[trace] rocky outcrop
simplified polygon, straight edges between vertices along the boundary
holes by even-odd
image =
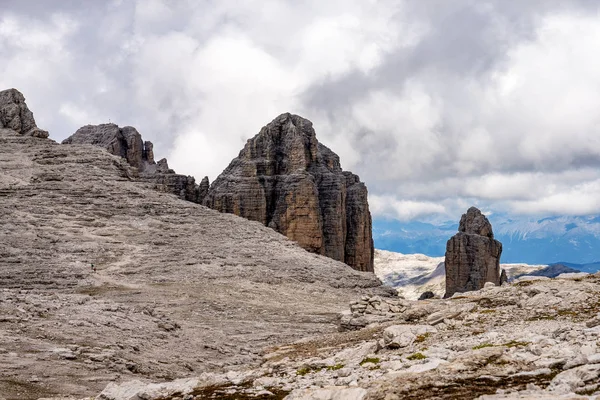
[[[38,128],[32,113],[28,108],[25,102],[25,99],[22,93],[15,89],[9,89],[0,91],[0,129],[4,128],[13,130],[23,135],[44,138],[48,138],[48,132]]]
[[[373,243],[371,229],[371,219],[367,198],[367,188],[355,174],[342,171],[338,155],[318,142],[311,122],[299,116],[287,113],[281,115],[261,129],[260,133],[250,140],[239,154],[213,183],[204,202],[207,206],[222,212],[231,213],[260,222],[296,241],[305,249],[346,263],[355,269],[363,271],[373,271]]]
[[[136,167],[141,172],[151,165],[155,164],[153,157],[153,147],[149,141],[150,145],[147,150],[140,134],[135,128],[128,126],[120,128],[115,124],[109,123],[110,124],[91,125],[87,125],[77,130],[75,134],[64,140],[62,144],[92,144],[104,148],[114,155],[120,156],[126,159],[130,165]],[[147,158],[150,154],[151,158]]]
[[[492,227],[487,218],[476,207],[471,207],[461,218],[458,233],[447,242],[445,258],[446,280],[446,292],[444,297],[449,297],[458,292],[463,292],[482,289],[487,281],[497,285],[501,285],[500,258],[502,250],[502,244],[494,239]]]
[[[139,179],[152,184],[156,190],[175,194],[182,199],[197,203],[201,203],[206,194],[208,183],[208,178],[204,178],[201,186],[197,185],[193,177],[177,174],[169,168],[166,158],[155,162],[153,144],[149,141],[143,141],[140,133],[133,127],[128,126],[121,128],[114,123],[95,125],[88,125],[81,128],[74,134],[61,143],[66,144],[92,144],[106,149],[110,153],[125,158],[130,165],[137,168]]]

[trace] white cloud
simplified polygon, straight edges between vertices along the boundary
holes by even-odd
[[[392,196],[385,196],[369,195],[369,201],[370,209],[373,214],[380,217],[384,217],[402,220],[407,220],[416,219],[436,214],[443,214],[447,211],[443,205],[438,203],[407,200],[398,200]]]
[[[472,204],[509,213],[600,214],[600,14],[582,11],[578,6],[556,7],[542,3],[494,1],[454,3],[439,2],[438,7],[424,6],[422,2],[399,1],[309,0],[302,2],[268,0],[190,1],[143,0],[106,2],[91,8],[56,11],[49,5],[37,15],[9,11],[0,17],[0,87],[16,87],[24,92],[40,126],[50,130],[51,137],[62,140],[83,124],[109,122],[136,126],[146,140],[154,140],[157,157],[168,156],[171,167],[180,173],[215,178],[253,135],[278,114],[290,111],[312,120],[319,139],[340,155],[342,166],[360,175],[369,187],[373,215],[405,219],[459,214]]]

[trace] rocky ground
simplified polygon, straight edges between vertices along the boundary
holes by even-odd
[[[251,398],[278,399],[387,399],[600,399],[600,273],[593,275],[573,275],[556,279],[523,277],[513,284],[496,287],[490,284],[482,290],[456,295],[446,300],[437,299],[420,301],[365,296],[351,303],[350,310],[341,314],[342,332],[307,338],[287,345],[273,347],[263,356],[260,368],[243,369],[222,374],[204,374],[191,379],[163,384],[132,382],[107,387],[96,399],[101,400],[205,399],[214,398],[239,399]]]
[[[206,371],[217,372],[259,363],[264,347],[293,341],[310,334],[335,331],[338,311],[360,294],[387,293],[373,274],[356,272],[343,263],[306,252],[289,239],[258,223],[212,210],[151,189],[152,185],[135,180],[136,171],[123,160],[91,145],[60,145],[48,139],[20,135],[12,130],[0,129],[0,399],[34,399],[58,395],[87,396],[99,393],[110,383],[138,379],[159,381],[193,376]]]

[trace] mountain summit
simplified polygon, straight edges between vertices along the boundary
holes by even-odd
[[[297,115],[287,113],[279,116],[266,126],[253,138],[249,140],[239,154],[212,184],[204,204],[222,212],[233,213],[262,223],[296,241],[305,249],[346,263],[355,269],[373,272],[373,245],[370,214],[367,197],[367,188],[356,175],[342,170],[338,156],[327,147],[318,142],[311,122]]]

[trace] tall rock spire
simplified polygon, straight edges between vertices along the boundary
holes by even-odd
[[[305,249],[346,263],[356,270],[373,271],[373,245],[370,214],[367,199],[367,188],[355,174],[342,171],[338,155],[318,142],[311,122],[299,116],[287,113],[279,116],[261,130],[255,137],[249,140],[239,154],[212,184],[203,204],[220,211],[231,213],[260,222],[296,241]]]
[[[445,257],[446,281],[446,289],[445,298],[449,297],[458,292],[472,291],[481,289],[487,281],[497,285],[501,284],[500,258],[502,251],[502,244],[494,238],[491,224],[478,208],[472,207],[461,217],[458,233],[448,240]]]

